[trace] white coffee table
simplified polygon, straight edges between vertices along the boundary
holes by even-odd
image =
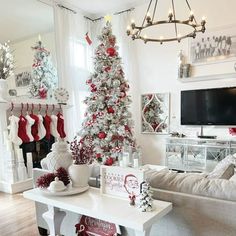
[[[60,227],[65,215],[64,209],[65,210],[79,214],[88,216],[110,222],[115,224],[133,229],[136,236],[149,236],[151,228],[154,223],[172,210],[172,203],[157,200],[153,200],[154,210],[150,212],[140,212],[137,208],[129,206],[129,201],[125,200],[102,195],[100,194],[100,190],[95,188],[91,188],[87,191],[77,195],[63,197],[57,196],[48,196],[41,193],[39,189],[34,189],[24,192],[23,196],[36,202],[39,202],[48,205],[48,212],[44,213],[44,218],[48,224],[51,236],[54,236],[60,233]]]

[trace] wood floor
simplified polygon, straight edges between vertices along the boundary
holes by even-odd
[[[0,192],[0,236],[38,236],[39,234],[37,228],[35,215],[35,211],[34,202],[29,200],[25,199],[22,194],[16,194],[12,195]]]

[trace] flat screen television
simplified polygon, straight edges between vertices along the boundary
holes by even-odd
[[[214,125],[231,126],[236,125],[236,87],[228,87],[226,88],[219,88],[209,89],[193,90],[181,91],[181,125]]]

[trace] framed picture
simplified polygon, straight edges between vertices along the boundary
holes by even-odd
[[[23,96],[28,95],[28,88],[32,79],[31,67],[23,67],[25,68],[20,68],[16,69],[14,78],[15,88],[17,91],[17,96]]]
[[[142,105],[141,114],[142,122],[141,126],[142,133],[164,134],[168,134],[169,132],[169,93],[156,93],[154,94],[147,94],[141,95],[141,107]]]
[[[124,198],[128,200],[129,200],[129,196],[130,194],[134,194],[135,196],[139,196],[140,192],[140,188],[142,183],[145,179],[145,170],[136,169],[127,167],[127,168],[116,166],[101,166],[100,170],[101,178],[101,193],[104,194],[115,197]]]
[[[194,39],[190,39],[189,48],[190,61],[193,65],[196,64],[217,63],[223,61],[231,61],[236,59],[236,25],[232,26],[227,26],[222,28],[208,29],[204,34],[200,34]]]

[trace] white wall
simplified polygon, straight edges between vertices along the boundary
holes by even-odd
[[[144,44],[143,41],[136,40],[135,43],[137,52],[136,52],[138,63],[138,81],[140,85],[138,96],[147,93],[170,92],[170,126],[172,130],[183,132],[188,135],[196,135],[196,131],[200,131],[200,127],[196,128],[192,127],[180,126],[180,90],[235,86],[236,86],[236,79],[226,79],[207,81],[203,81],[188,83],[182,83],[177,80],[177,56],[181,48],[187,55],[188,51],[188,40],[184,40],[180,43],[176,43],[174,42],[161,45],[157,43],[150,43]],[[236,0],[229,0],[225,1],[219,0],[210,0],[206,1],[202,0],[192,1],[190,3],[197,19],[201,19],[203,15],[207,17],[207,29],[229,25],[236,22],[236,13],[235,15],[236,4]],[[135,120],[136,126],[138,126],[138,133],[136,133],[138,141],[141,145],[143,150],[143,158],[145,163],[159,164],[164,163],[165,153],[165,141],[166,135],[157,135],[141,134],[140,118]],[[204,133],[221,136],[229,136],[228,132],[228,128],[210,127],[208,128],[204,128]],[[147,6],[148,5],[143,5],[136,8],[134,18],[136,23],[140,23]],[[166,5],[172,1],[158,1],[162,3],[158,8],[158,12],[161,8],[162,12],[158,14],[166,18],[167,17],[169,6]],[[177,7],[178,17],[186,18],[188,13],[184,8],[178,9]],[[184,5],[185,1],[174,1],[178,4]],[[207,73],[214,74],[214,71],[209,71],[208,69]]]

